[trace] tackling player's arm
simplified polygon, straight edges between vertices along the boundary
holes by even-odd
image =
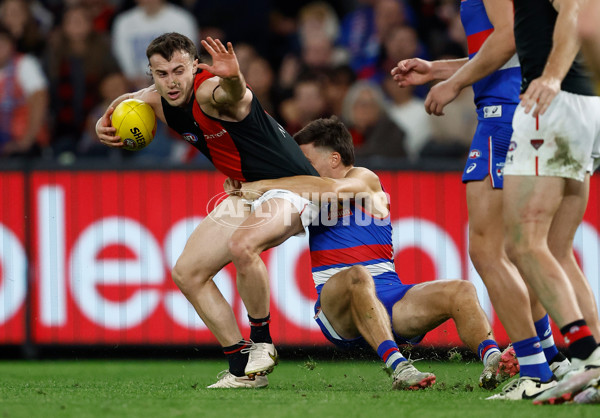
[[[468,87],[502,67],[516,52],[516,48],[513,30],[514,22],[513,0],[484,0],[486,13],[494,29],[482,45],[480,49],[474,57],[463,65],[449,78],[433,87],[426,98],[425,105],[426,111],[430,114],[443,115],[443,108],[457,97],[464,88]]]
[[[123,147],[120,136],[115,135],[116,131],[111,122],[111,116],[117,106],[122,102],[129,99],[136,99],[144,101],[152,107],[156,115],[162,122],[166,123],[161,103],[160,96],[154,85],[152,85],[136,92],[124,94],[118,97],[110,104],[105,112],[99,119],[96,124],[96,133],[100,141],[107,146],[116,147]]]
[[[572,64],[580,48],[580,42],[577,30],[578,17],[581,7],[585,4],[585,0],[550,0],[558,13],[553,34],[553,44],[542,75],[530,83],[525,93],[521,94],[521,100],[527,114],[533,109],[532,117],[543,115],[561,88],[561,84]]]
[[[377,215],[386,216],[389,210],[387,197],[376,174],[365,168],[355,167],[350,169],[344,178],[337,179],[324,177],[308,176],[298,176],[243,183],[240,192],[241,196],[248,199],[254,199],[269,190],[276,189],[284,189],[306,197],[316,203],[336,199],[359,198],[367,200],[367,204],[373,204],[372,212]]]
[[[202,83],[196,92],[196,99],[204,111],[210,115],[225,120],[239,121],[249,115],[252,98],[252,93],[246,86],[245,78],[241,72],[232,44],[228,42],[226,48],[220,40],[209,37],[201,41],[202,45],[212,57],[212,65],[201,63],[197,66],[217,76]]]

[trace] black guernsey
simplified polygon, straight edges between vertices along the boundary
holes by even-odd
[[[525,92],[531,81],[541,76],[545,66],[553,44],[553,33],[558,14],[549,0],[514,0],[515,16],[514,30],[517,52],[520,62],[522,75],[521,92]],[[591,79],[582,61],[581,53],[579,52],[561,85],[561,90],[575,94],[591,96],[595,95]]]
[[[229,177],[241,181],[254,181],[300,175],[319,175],[304,155],[292,136],[286,131],[269,115],[265,112],[257,99],[253,96],[250,113],[242,121],[236,122],[223,121],[205,114],[200,107],[193,94],[185,107],[172,107],[161,97],[162,106],[168,126],[183,136],[183,138],[202,152],[214,165],[218,170]],[[194,77],[194,93],[207,78],[208,79],[215,75],[201,69]]]

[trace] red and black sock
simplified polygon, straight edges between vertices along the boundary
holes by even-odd
[[[272,343],[269,327],[270,319],[270,314],[263,318],[252,318],[249,314],[248,316],[250,324],[251,329],[250,338],[254,343]]]
[[[227,347],[223,347],[223,351],[226,356],[229,363],[229,371],[234,375],[239,377],[245,375],[245,368],[248,361],[248,352],[242,353],[242,350],[250,346],[246,341],[242,340],[236,344]]]
[[[566,325],[560,329],[566,343],[567,343],[569,352],[572,358],[585,359],[589,357],[592,352],[596,349],[597,344],[590,330],[584,319],[578,320]]]

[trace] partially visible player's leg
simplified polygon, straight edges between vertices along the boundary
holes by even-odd
[[[564,270],[568,277],[576,294],[577,302],[582,314],[596,341],[600,341],[600,324],[598,318],[598,311],[594,295],[589,283],[580,268],[573,251],[573,243],[576,231],[580,224],[586,209],[589,195],[589,174],[583,182],[572,180],[567,180],[565,193],[560,206],[552,222],[549,233],[548,242],[550,250]]]
[[[430,373],[423,373],[419,371],[401,354],[392,334],[389,315],[383,304],[377,297],[373,279],[367,269],[362,266],[353,266],[332,276],[323,286],[320,293],[320,308],[330,325],[338,336],[345,339],[351,339],[362,336],[372,348],[376,351],[387,367],[393,369],[394,382],[393,387],[397,389],[418,389],[430,386],[435,383],[435,376]]]
[[[235,377],[227,375],[217,383],[240,384],[236,387],[245,387],[257,383],[234,382],[234,378],[243,376],[248,355],[241,352],[246,345],[243,341],[233,310],[223,296],[214,282],[213,277],[226,265],[232,260],[228,248],[228,241],[237,226],[246,218],[247,214],[243,210],[241,199],[234,197],[229,197],[196,227],[187,242],[184,249],[172,271],[172,277],[182,292],[193,306],[200,317],[221,344],[229,362],[229,372]],[[264,386],[266,382],[257,382]]]
[[[534,329],[529,297],[527,288],[517,269],[508,258],[504,249],[504,230],[502,220],[503,193],[501,189],[493,189],[488,178],[481,181],[470,181],[466,187],[469,221],[469,254],[474,266],[485,284],[494,309],[512,341],[517,341],[532,337],[536,334]]]
[[[212,279],[219,271],[231,261],[231,257],[228,247],[228,242],[238,225],[242,223],[248,214],[242,211],[241,199],[234,197],[229,197],[216,208],[198,225],[189,238],[172,271],[172,277],[182,292],[194,307],[201,318],[222,345],[227,346],[237,343],[241,338],[241,334],[231,307],[224,298]],[[223,210],[229,205],[237,211]]]
[[[299,212],[291,202],[284,199],[276,198],[269,200],[254,211],[240,226],[232,236],[229,242],[229,248],[237,273],[237,283],[238,291],[247,309],[251,328],[250,338],[254,344],[249,352],[250,356],[245,372],[250,376],[266,374],[271,372],[279,360],[269,332],[270,314],[270,299],[269,276],[265,265],[260,256],[262,252],[280,244],[295,234],[302,232],[303,228]]]
[[[479,304],[474,286],[469,282],[461,280],[441,280],[417,285],[410,289],[402,299],[394,304],[393,311],[393,325],[395,333],[408,339],[425,334],[449,319],[454,319],[461,340],[471,349],[479,355],[484,365],[484,371],[480,377],[480,386],[492,389],[499,383],[497,373],[501,354],[486,316]]]
[[[574,364],[576,359],[587,359],[596,347],[596,343],[579,307],[577,296],[572,284],[562,267],[554,257],[548,245],[548,238],[553,219],[560,210],[563,214],[565,209],[561,210],[563,198],[570,187],[566,185],[577,180],[554,177],[510,176],[505,180],[505,197],[513,203],[505,210],[505,225],[507,229],[507,250],[522,274],[567,339]],[[570,230],[580,223],[579,213],[571,213],[570,216],[562,216],[562,221],[570,224],[564,230]]]

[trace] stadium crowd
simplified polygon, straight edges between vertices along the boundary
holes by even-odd
[[[233,43],[243,74],[264,108],[292,134],[317,117],[337,115],[350,127],[358,158],[367,164],[404,161],[415,165],[427,159],[445,159],[462,163],[466,157],[476,124],[472,92],[469,88],[446,109],[444,117],[427,116],[423,103],[429,87],[422,86],[399,89],[389,72],[402,59],[417,57],[431,60],[466,56],[466,39],[459,17],[459,2],[452,0],[364,0],[344,1],[258,0],[251,2],[240,0],[1,0],[0,8],[0,158],[31,158],[57,161],[64,164],[83,158],[103,158],[118,162],[135,160],[192,163],[209,168],[208,160],[160,123],[155,141],[150,147],[135,153],[103,147],[97,140],[94,123],[114,97],[150,84],[145,50],[150,40],[162,33],[176,31],[186,35],[200,47],[200,40],[209,36]]]

